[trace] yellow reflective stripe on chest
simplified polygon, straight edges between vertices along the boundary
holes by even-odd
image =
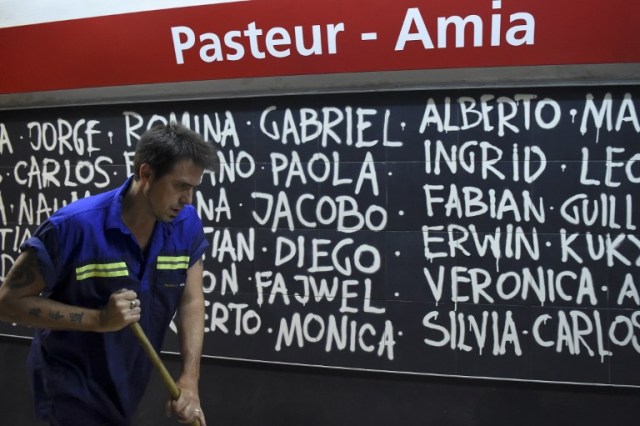
[[[95,277],[121,277],[130,275],[125,262],[114,262],[112,263],[99,263],[89,264],[76,268],[76,280],[78,281]]]
[[[188,256],[158,256],[157,261],[157,270],[169,270],[188,269],[190,257]]]

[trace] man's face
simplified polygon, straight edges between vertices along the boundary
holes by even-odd
[[[159,220],[165,222],[170,222],[174,220],[184,206],[192,203],[194,188],[201,183],[204,169],[196,165],[190,160],[184,160],[175,164],[171,172],[157,179],[153,176],[149,179],[146,193],[149,207],[153,216]]]

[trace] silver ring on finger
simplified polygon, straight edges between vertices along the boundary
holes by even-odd
[[[137,307],[138,306],[138,302],[135,300],[131,300],[130,303],[130,309],[133,309]]]

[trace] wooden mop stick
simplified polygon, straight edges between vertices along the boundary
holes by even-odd
[[[150,359],[152,363],[158,371],[162,380],[169,391],[171,398],[177,400],[180,395],[180,391],[172,377],[147,337],[138,322],[130,324],[130,327]],[[197,418],[191,425],[194,426],[200,426],[200,422]]]

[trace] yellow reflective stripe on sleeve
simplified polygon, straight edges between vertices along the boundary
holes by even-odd
[[[157,266],[158,270],[169,270],[188,269],[190,257],[188,256],[158,256],[157,261]]]
[[[115,262],[113,263],[89,264],[76,268],[76,280],[79,281],[90,278],[97,277],[119,277],[128,276],[129,272],[125,262]]]

